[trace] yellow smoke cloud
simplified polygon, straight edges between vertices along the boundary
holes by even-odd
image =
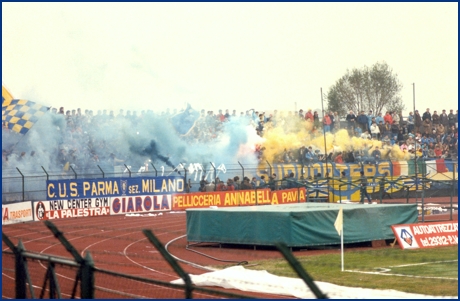
[[[359,150],[370,149],[370,153],[377,146],[381,149],[382,159],[389,159],[406,160],[410,158],[410,154],[401,151],[398,145],[390,146],[383,146],[381,141],[375,140],[363,139],[359,137],[350,137],[346,129],[342,129],[333,134],[328,132],[324,137],[321,129],[312,135],[313,124],[312,123],[293,116],[293,118],[288,119],[283,122],[281,119],[277,120],[276,127],[267,128],[264,134],[264,141],[262,145],[265,149],[263,153],[265,159],[272,163],[277,156],[282,156],[285,149],[295,152],[302,146],[309,147],[310,145],[314,149],[319,149],[323,154],[326,144],[327,153],[343,151],[355,151]]]

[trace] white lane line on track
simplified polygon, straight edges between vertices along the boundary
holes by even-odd
[[[54,237],[54,235],[47,235],[49,236],[39,237],[34,239],[23,241],[24,246],[27,243],[34,242],[40,240],[42,240],[46,238]],[[76,230],[72,232],[69,233],[74,233],[79,232],[87,229],[78,229],[80,230]],[[8,249],[10,248],[8,247],[6,247],[6,248],[2,250],[4,251]],[[53,244],[56,245],[58,244]]]
[[[104,291],[108,292],[117,293],[117,291],[119,295],[127,294],[127,296],[139,298],[149,298],[146,296],[135,295],[115,290],[106,287],[100,286],[95,286],[95,288]],[[58,273],[56,273],[56,275],[67,280],[71,280],[74,281],[75,279],[66,276]],[[86,235],[88,236],[83,236],[77,237],[70,239],[68,239],[69,242],[77,239],[84,238],[92,235]],[[42,253],[48,249],[60,244],[61,243],[59,243],[49,246],[41,251],[40,253]],[[133,232],[131,232],[116,236],[117,238],[121,236],[132,235],[133,233],[137,233],[137,231]],[[158,285],[146,283],[146,285],[150,285],[155,287],[159,287]],[[40,264],[45,270],[46,268],[42,263],[40,260]],[[133,262],[132,260],[125,255],[125,257],[129,260]],[[157,271],[153,271],[160,274],[164,274],[162,273]],[[105,239],[108,240],[113,239],[113,237],[109,237],[111,238]],[[96,243],[96,244],[101,242],[103,241],[100,241]],[[84,249],[86,250],[88,247]]]
[[[29,240],[23,241],[23,245],[24,244],[47,238],[54,237],[54,235],[47,235],[49,236],[44,236],[37,238]],[[31,234],[40,234],[38,233],[32,232],[28,231],[30,232],[26,232],[21,235],[13,235],[15,237],[19,237]],[[18,231],[27,231],[27,229],[21,228],[20,228],[16,230],[12,230],[12,231],[8,233],[8,236],[12,236],[11,232]],[[88,229],[78,229],[73,231],[67,232],[67,234],[71,233],[75,233]],[[40,222],[30,222],[32,223],[27,223],[21,225],[31,225],[34,223],[42,223]],[[90,226],[95,226],[91,224],[93,223],[87,223],[87,226],[92,227]],[[8,248],[8,247],[4,249],[3,250],[9,249]],[[60,226],[62,226],[63,223],[62,222]],[[75,220],[71,221],[74,222],[75,222]],[[107,224],[111,224],[113,223],[109,223]],[[71,222],[70,219],[69,222]],[[73,225],[72,223],[71,226]]]
[[[178,275],[167,274],[154,269],[141,264],[131,259],[126,252],[129,247],[134,244],[141,241],[146,240],[147,240],[147,238],[143,238],[128,245],[127,245],[123,251],[124,256],[133,263],[143,268],[163,275],[168,276],[173,278],[177,276]]]
[[[169,252],[168,247],[169,245],[177,240],[184,238],[187,235],[183,235],[178,237],[177,237],[169,241],[165,246],[166,251],[175,259],[178,261],[185,263],[194,267],[197,268],[207,271],[215,271],[218,269],[214,269],[203,266],[200,265],[189,261],[184,260],[174,255]]]
[[[49,236],[41,237],[37,238],[26,241],[23,242],[24,246],[27,243],[33,242],[39,240],[46,239],[44,238],[54,237],[54,235],[47,235]],[[42,267],[46,269],[43,264],[42,264],[40,260],[39,262]],[[2,272],[2,276],[3,275],[7,277],[11,277],[9,276]],[[81,228],[80,230],[72,231],[75,232],[79,232],[83,230]],[[39,287],[35,285],[33,285],[33,287],[42,289]],[[8,249],[10,248],[8,247],[2,250],[4,251]],[[63,295],[65,294],[61,292],[62,296]],[[66,294],[66,295],[70,297],[70,295]],[[55,243],[53,246],[56,245]],[[47,291],[49,290],[47,289],[46,289]],[[41,253],[44,251],[40,252]]]
[[[46,238],[54,237],[54,235],[48,235],[48,236],[36,238],[31,240],[25,241],[24,244],[32,242]],[[59,241],[58,243],[53,244],[40,251],[40,253],[42,253],[51,248],[57,245],[61,245]],[[80,229],[73,231],[67,232],[67,234],[71,233],[72,234],[88,230],[85,228],[81,229]],[[65,279],[74,281],[74,279],[63,275],[58,273],[56,273],[56,275]],[[66,240],[70,241],[86,237],[92,235],[86,235],[88,236],[83,236],[77,237],[70,239]],[[46,268],[40,260],[39,263],[42,267],[42,268],[46,270],[47,266]],[[129,235],[135,232],[131,232],[124,235]],[[6,247],[5,250],[10,248]],[[3,273],[2,274],[6,276],[8,276]]]
[[[85,228],[76,230],[75,231],[67,232],[67,234],[70,233],[76,233],[81,231],[88,230],[88,227],[91,227],[100,226],[100,223],[94,223],[94,225],[90,225],[86,224]],[[62,228],[64,225],[64,228],[73,226],[72,222],[75,222],[75,220],[68,220],[68,224],[66,220],[64,221],[67,223],[61,223],[58,227]],[[176,227],[177,227],[177,221],[173,218],[171,218],[169,222],[166,223]],[[31,242],[44,239],[45,238],[53,237],[53,235],[43,237],[37,238],[25,242]],[[101,291],[113,292],[117,292],[108,288],[98,287],[97,288],[103,290]],[[163,230],[164,228],[165,223],[163,220],[158,226],[162,226],[158,228]],[[42,253],[46,250],[54,246],[58,245],[59,244],[54,244],[51,246],[49,246],[41,251],[40,253]],[[61,277],[74,281],[74,279],[65,276],[60,274],[57,274]],[[139,223],[134,223],[137,224],[142,225],[144,224],[146,220],[144,218],[143,220],[139,220]],[[108,224],[113,225],[113,221],[106,222],[105,223],[106,219],[104,219],[104,223],[102,223],[103,225]],[[81,238],[86,237],[86,236],[80,236],[82,237],[71,238],[73,239],[68,239],[69,241]],[[129,258],[125,255],[127,259],[133,262],[138,265],[141,265],[136,262],[135,262],[130,258]],[[140,298],[147,298],[147,297],[132,295],[133,297]],[[138,232],[132,232],[128,233],[122,235],[129,235]],[[133,225],[133,220],[129,220],[129,225]],[[119,224],[116,225],[123,229],[123,226],[118,223]],[[29,232],[23,235],[34,234]],[[105,232],[112,232],[115,230],[109,230]],[[119,290],[119,293],[123,294],[123,292]],[[154,225],[150,224],[150,226],[157,226],[157,225]],[[161,274],[165,274],[157,271],[155,271]],[[44,269],[44,265],[40,263]],[[183,230],[183,227],[181,227],[180,230]],[[87,236],[91,236],[92,235],[87,235]],[[89,246],[88,247],[84,249],[86,250]],[[113,239],[113,236],[112,238],[109,239]],[[131,245],[135,243],[130,244]],[[82,221],[77,221],[80,222]],[[130,227],[133,228],[135,227]],[[25,230],[27,229],[22,229]],[[96,244],[91,244],[94,245]],[[125,250],[127,249],[126,247]],[[170,276],[172,275],[167,275]],[[152,284],[147,284],[150,285]],[[153,285],[156,286],[158,285]]]
[[[8,275],[1,273],[6,277],[12,279],[10,280],[14,280],[16,279]],[[68,294],[61,292],[61,295],[71,297],[71,296],[72,295]],[[42,289],[42,287],[34,285],[32,285],[32,287],[38,289]],[[5,298],[11,299],[16,299],[13,297],[14,298],[7,297]],[[49,288],[44,289],[48,292],[49,292]],[[77,297],[75,297],[79,299],[81,298]],[[4,297],[5,299],[4,295],[2,295]]]

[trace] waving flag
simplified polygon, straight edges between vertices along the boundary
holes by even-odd
[[[171,120],[172,124],[176,130],[180,135],[184,135],[188,133],[195,124],[196,120],[200,117],[200,113],[192,108],[190,104],[187,104],[187,108],[184,111],[180,112],[175,115],[171,117]]]
[[[311,197],[328,197],[328,182],[327,180],[323,180],[321,181],[311,182],[307,182],[307,186],[308,196]]]
[[[21,134],[26,134],[30,129],[49,108],[36,103],[31,101],[19,99],[14,99],[7,89],[2,85],[2,123],[9,129]]]
[[[392,161],[391,166],[392,164],[392,175],[395,176],[400,176],[415,175],[416,167],[417,169],[417,174],[426,174],[426,166],[424,161],[422,160],[417,160],[417,165],[415,165],[413,160],[409,160],[407,161]]]
[[[343,209],[341,206],[335,222],[334,225],[334,226],[338,233],[341,239],[341,270],[344,271],[344,255],[343,230]]]
[[[334,224],[334,226],[337,231],[339,235],[341,235],[343,224],[343,208],[341,207],[337,216],[336,220]]]

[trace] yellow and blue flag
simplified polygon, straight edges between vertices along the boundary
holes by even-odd
[[[21,134],[26,134],[31,128],[38,120],[42,116],[49,110],[49,107],[43,106],[34,102],[27,100],[18,99],[14,99],[7,89],[2,85],[2,123],[9,129]]]

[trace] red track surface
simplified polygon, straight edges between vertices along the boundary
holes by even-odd
[[[203,256],[187,249],[185,212],[180,213],[165,213],[155,216],[128,217],[123,215],[88,218],[77,218],[56,220],[52,221],[82,256],[89,250],[97,268],[168,282],[180,278],[162,257],[141,231],[149,228],[164,245],[168,244],[168,251],[180,259],[204,266],[230,265],[239,262],[274,258],[282,258],[282,254],[271,248],[260,249],[248,248],[221,248],[214,246],[205,248],[197,247],[192,248],[209,256]],[[95,298],[132,298],[136,297],[153,298],[185,298],[184,292],[156,285],[136,282],[97,273],[95,282],[97,287],[95,294]],[[41,221],[3,226],[3,231],[16,246],[21,238],[26,250],[40,253],[49,254],[71,258],[69,253]],[[14,298],[14,260],[3,255],[2,298]],[[57,266],[56,271],[63,299],[69,298],[74,284],[76,271],[68,268]],[[35,290],[35,297],[39,297],[46,270],[46,264],[38,262],[29,262],[28,264]],[[296,250],[294,256],[311,255],[326,252],[341,252],[337,250]],[[180,262],[181,267],[189,274],[201,274],[208,271]],[[286,298],[285,296],[267,295],[246,292],[232,291],[240,294],[268,298]],[[442,215],[425,216],[425,220],[450,220],[450,214]],[[424,200],[431,203],[450,203],[450,198]],[[194,293],[193,298],[213,298],[217,296],[201,293]],[[385,202],[402,202],[402,200],[385,200]],[[455,213],[452,219],[457,220],[459,216]],[[3,242],[3,250],[9,249]],[[232,262],[218,261],[214,259],[219,259]],[[459,203],[455,197],[454,204]]]

